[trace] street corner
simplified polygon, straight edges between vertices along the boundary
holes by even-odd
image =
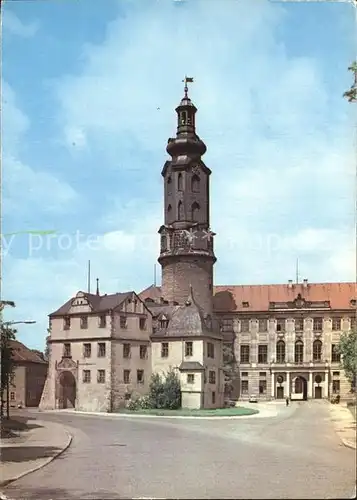
[[[71,444],[73,437],[67,428],[59,424],[51,422],[37,421],[38,427],[29,432],[25,440],[20,436],[16,439],[12,439],[7,443],[2,442],[1,445],[2,470],[0,486],[4,487],[17,480],[40,469],[48,464],[65,452]]]

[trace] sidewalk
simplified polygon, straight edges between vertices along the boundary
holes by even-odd
[[[347,447],[354,449],[356,449],[356,422],[351,412],[347,407],[342,404],[330,404],[329,407],[330,415],[335,427],[335,429],[343,444]]]
[[[0,448],[1,460],[0,487],[18,479],[36,470],[45,466],[69,447],[73,438],[62,425],[55,423],[36,420],[29,426],[29,430],[16,432],[17,437],[6,438],[2,439]]]

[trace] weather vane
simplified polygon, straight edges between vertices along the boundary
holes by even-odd
[[[185,93],[185,98],[189,97],[188,96],[187,93],[188,95],[188,88],[187,83],[193,83],[194,81],[193,77],[189,77],[185,76],[184,80],[181,81],[185,83],[184,91]]]

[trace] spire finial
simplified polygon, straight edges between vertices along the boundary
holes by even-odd
[[[191,77],[189,77],[185,76],[184,80],[181,81],[185,83],[184,89],[185,95],[185,96],[183,97],[188,98],[188,88],[187,83],[193,83],[194,81],[195,80]]]
[[[96,278],[97,286],[96,291],[96,295],[100,296],[98,295],[100,295],[99,290],[99,278]]]

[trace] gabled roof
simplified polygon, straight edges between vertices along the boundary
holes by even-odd
[[[85,293],[83,292],[84,297],[87,299],[92,308],[92,313],[100,313],[109,311],[114,309],[119,306],[129,297],[136,292],[129,292],[106,295],[99,296],[95,294]],[[50,317],[59,316],[63,316],[69,313],[75,296],[69,300],[57,310],[49,315]]]
[[[357,285],[353,282],[337,282],[335,283],[308,283],[305,287],[303,283],[288,285],[290,284],[254,285],[223,285],[214,287],[214,308],[215,312],[237,312],[248,313],[260,311],[268,311],[271,303],[294,302],[299,293],[304,300],[311,302],[329,302],[329,309],[334,310],[349,310],[354,311],[356,307],[353,302],[357,297]],[[153,285],[142,291],[139,295],[142,300],[150,298],[158,302],[162,295],[161,287],[156,287]]]
[[[32,350],[25,346],[25,345],[18,341],[12,340],[14,341],[10,341],[10,346],[12,350],[12,359],[15,363],[28,362],[42,364],[48,364],[40,355],[38,351]]]

